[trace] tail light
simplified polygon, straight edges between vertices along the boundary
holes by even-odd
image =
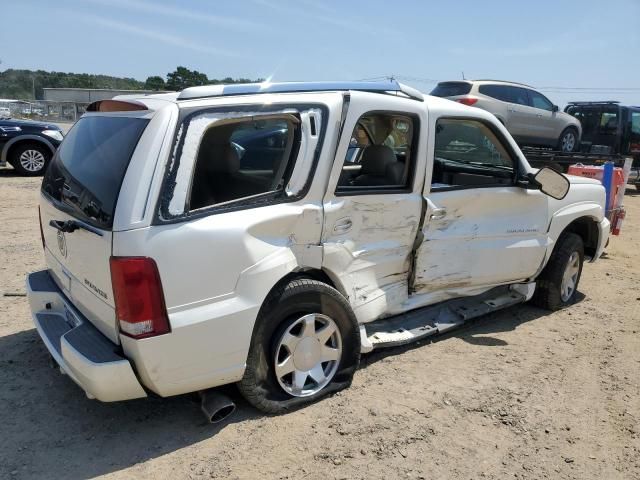
[[[156,263],[153,259],[144,257],[110,257],[111,276],[116,309],[116,314],[119,324],[120,330],[123,334],[136,339],[151,337],[171,332],[166,309],[161,282]]]
[[[45,247],[45,242],[42,224],[41,213],[40,207],[38,206],[39,225],[41,238],[42,246],[44,250]]]
[[[474,105],[478,100],[477,98],[469,97],[466,97],[455,100],[457,101],[457,102],[465,105],[470,106]]]

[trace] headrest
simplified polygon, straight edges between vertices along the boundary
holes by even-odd
[[[240,158],[236,148],[230,143],[219,146],[213,149],[211,171],[217,173],[236,173],[240,168]]]
[[[385,176],[386,172],[386,168],[388,164],[397,161],[395,154],[390,147],[383,145],[370,145],[364,149],[361,161],[361,175],[368,175]]]

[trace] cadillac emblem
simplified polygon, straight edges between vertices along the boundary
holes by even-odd
[[[63,231],[58,230],[57,235],[57,242],[59,250],[62,256],[66,258],[67,256],[67,250],[66,239]]]

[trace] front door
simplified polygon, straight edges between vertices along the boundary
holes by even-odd
[[[419,141],[422,126],[426,125],[427,113],[422,104],[413,100],[361,92],[351,92],[350,102],[324,201],[323,248],[323,268],[334,277],[349,299],[359,322],[374,320],[388,312],[407,299],[411,257],[423,207],[422,191],[426,154]],[[370,109],[375,99],[376,111]]]
[[[414,279],[412,289],[415,294],[428,294],[443,299],[460,295],[471,291],[524,280],[535,274],[544,258],[547,242],[547,197],[538,190],[528,190],[515,186],[517,158],[502,135],[479,120],[458,118],[452,119],[440,118],[435,125],[434,167],[430,185],[425,185],[425,196],[428,205],[423,226],[424,241],[417,251]]]

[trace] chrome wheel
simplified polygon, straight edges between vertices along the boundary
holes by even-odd
[[[25,170],[33,173],[38,172],[44,168],[45,164],[45,157],[39,150],[29,149],[22,152],[19,158],[19,162],[22,167]]]
[[[563,302],[567,302],[571,297],[575,291],[577,285],[580,268],[580,257],[579,253],[574,251],[570,257],[564,272],[561,285],[561,298]]]
[[[293,322],[282,334],[276,344],[274,363],[275,374],[279,384],[286,392],[293,396],[302,397],[313,395],[323,389],[331,380],[337,371],[342,355],[342,339],[337,325],[330,317],[320,314],[307,314]]]
[[[562,137],[561,144],[561,150],[564,152],[571,152],[574,150],[576,143],[576,138],[575,134],[571,131],[569,131]]]

